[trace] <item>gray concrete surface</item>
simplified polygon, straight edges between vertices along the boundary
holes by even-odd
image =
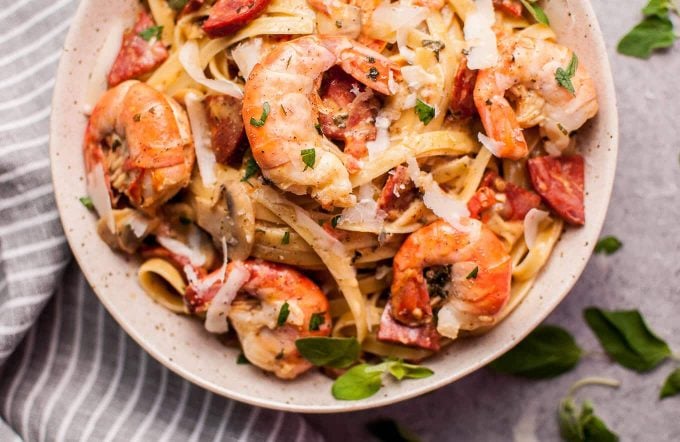
[[[607,44],[618,96],[621,141],[615,188],[603,234],[617,235],[625,246],[611,257],[594,256],[574,289],[546,322],[563,326],[571,331],[588,354],[575,370],[556,379],[544,381],[527,381],[496,374],[485,368],[434,393],[385,408],[362,412],[321,416],[309,416],[309,420],[331,441],[369,440],[363,424],[378,417],[391,417],[413,430],[425,441],[512,441],[512,432],[521,420],[530,427],[534,424],[538,441],[559,440],[555,415],[558,402],[573,382],[587,376],[607,376],[623,382],[618,390],[594,387],[581,391],[578,397],[593,399],[597,412],[624,441],[680,441],[680,396],[659,402],[657,393],[666,376],[679,363],[667,362],[652,372],[640,375],[609,362],[582,318],[582,308],[593,305],[614,309],[639,308],[651,327],[669,343],[676,353],[680,353],[680,149],[680,40],[672,50],[644,61],[621,56],[614,51],[618,39],[641,18],[639,11],[647,0],[615,1],[593,1]]]

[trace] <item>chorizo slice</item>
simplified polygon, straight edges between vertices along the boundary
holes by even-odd
[[[152,71],[166,60],[169,52],[160,40],[160,29],[154,33],[155,24],[149,14],[141,11],[133,28],[124,33],[121,48],[112,66],[107,79],[109,87],[113,87],[126,80],[137,78]]]
[[[520,1],[514,0],[493,0],[494,6],[502,11],[507,13],[516,17],[522,17],[523,7]]]
[[[528,168],[533,187],[548,205],[561,217],[567,222],[574,225],[585,225],[584,190],[585,177],[583,156],[577,155],[558,157],[548,156],[536,157],[527,161]]]
[[[477,114],[477,110],[474,101],[473,95],[478,71],[467,68],[467,59],[463,58],[458,68],[454,81],[452,92],[452,97],[449,108],[453,115],[459,118],[468,118]]]
[[[406,210],[417,195],[417,190],[409,175],[406,167],[400,165],[390,173],[378,199],[377,203],[379,209],[384,211],[387,215],[386,219],[392,221],[398,218],[400,214]]]
[[[227,164],[231,158],[238,149],[244,137],[244,126],[241,114],[242,106],[242,101],[234,97],[223,95],[211,95],[204,98],[204,105],[207,112],[211,138],[211,145],[217,161],[222,164]]]
[[[234,32],[247,24],[262,14],[271,0],[218,0],[213,6],[207,19],[204,23],[202,28],[210,38],[216,38],[225,36]]]
[[[541,202],[540,196],[534,192],[506,181],[494,172],[490,171],[485,174],[480,187],[467,204],[472,218],[483,218],[482,212],[494,206],[498,200],[495,193],[504,193],[505,199],[498,212],[502,218],[508,221],[521,221],[532,208],[538,208]]]
[[[428,350],[437,351],[440,349],[440,336],[433,322],[427,323],[421,326],[416,327],[412,327],[401,324],[392,317],[391,310],[391,303],[388,302],[382,314],[377,336],[380,341],[392,342],[404,345],[423,348]]]

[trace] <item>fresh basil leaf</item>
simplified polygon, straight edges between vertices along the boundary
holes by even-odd
[[[607,236],[600,239],[597,243],[594,249],[594,253],[604,253],[610,255],[614,253],[620,249],[623,245],[621,241],[617,238],[613,236]]]
[[[237,364],[241,365],[246,364],[250,364],[250,361],[248,360],[243,352],[240,352],[237,358]]]
[[[669,14],[669,10],[674,9],[673,3],[669,0],[649,0],[648,4],[641,10],[645,16],[655,16],[661,18],[666,18]]]
[[[551,24],[547,16],[541,7],[536,4],[535,5],[535,1],[523,0],[519,0],[522,4],[537,22],[547,25]]]
[[[491,363],[490,367],[498,372],[536,379],[555,377],[572,369],[579,362],[581,355],[581,350],[570,333],[560,327],[549,325],[542,325],[537,328],[515,347]]]
[[[619,440],[618,436],[610,430],[602,420],[594,414],[594,410],[592,405],[589,401],[585,401],[582,406],[580,413],[577,413],[577,408],[571,398],[566,398],[560,404],[558,412],[558,416],[560,432],[562,439],[567,442],[615,442]]]
[[[361,364],[351,368],[345,373],[335,380],[332,386],[332,393],[335,398],[339,400],[357,400],[369,397],[378,392],[382,385],[381,378],[383,371],[374,369],[377,367],[366,364]]]
[[[281,306],[277,319],[277,326],[280,326],[279,327],[284,325],[290,313],[289,306],[288,302],[287,301]]]
[[[297,339],[295,343],[298,350],[303,357],[316,366],[325,366],[337,368],[344,368],[349,366],[359,358],[360,352],[360,346],[356,338],[311,337],[305,338]]]
[[[138,35],[147,42],[150,41],[154,38],[159,39],[161,35],[163,28],[163,26],[153,26],[148,28],[141,31]]]
[[[404,362],[400,360],[394,361],[388,361],[388,371],[395,376],[398,380],[402,380],[403,378],[410,379],[419,379],[428,377],[434,374],[432,370],[426,367],[414,364],[409,364]],[[394,374],[393,368],[398,367],[395,371],[401,375],[400,377]]]
[[[188,2],[188,0],[168,0],[168,4],[172,10],[176,11],[181,11]]]
[[[268,102],[264,102],[263,105],[263,110],[261,116],[259,120],[257,120],[253,117],[250,118],[250,124],[253,126],[258,127],[262,127],[265,123],[270,112],[270,106]]]
[[[316,152],[314,148],[309,148],[311,149],[304,149],[300,151],[300,153],[302,160],[305,165],[305,169],[303,170],[307,170],[307,168],[314,168],[315,162]]]
[[[428,125],[435,116],[435,108],[426,103],[419,99],[416,99],[415,111],[419,119],[424,125]]]
[[[416,435],[393,420],[386,418],[381,418],[367,423],[366,427],[369,433],[380,441],[383,442],[419,442],[420,440]]]
[[[617,51],[622,54],[644,59],[649,58],[655,49],[660,49],[667,48],[673,45],[677,37],[674,32],[673,28],[673,24],[668,16],[664,17],[655,16],[646,17],[618,42]]]
[[[388,372],[398,380],[401,380],[406,376],[407,370],[401,363],[394,363],[396,364],[392,364],[388,365]]]
[[[569,64],[565,70],[561,67],[557,68],[555,74],[555,78],[559,85],[566,89],[571,93],[575,95],[575,90],[573,84],[571,80],[574,76],[576,72],[578,65],[578,58],[574,52]]]
[[[321,313],[313,313],[311,316],[309,324],[309,331],[318,331],[321,325],[325,324],[325,313],[323,312]]]
[[[255,160],[252,157],[247,160],[245,167],[244,175],[241,180],[243,182],[247,181],[252,177],[257,174],[260,170],[259,166]]]
[[[639,372],[645,372],[655,367],[672,354],[666,342],[659,338],[649,329],[641,315],[637,310],[625,311],[606,311],[593,307],[584,310],[584,316],[587,323],[609,356],[621,365]]]
[[[87,196],[83,196],[85,197],[80,197],[79,200],[83,206],[87,208],[89,210],[94,210],[94,205],[92,200],[91,197]]]
[[[662,388],[660,392],[660,399],[662,399],[679,394],[680,394],[680,367],[671,373],[666,379]]]

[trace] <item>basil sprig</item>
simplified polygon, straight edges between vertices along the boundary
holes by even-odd
[[[550,24],[549,20],[543,9],[537,5],[537,0],[519,0],[522,4],[537,22],[547,25]]]
[[[608,428],[601,418],[595,415],[593,406],[590,401],[584,401],[579,412],[576,405],[571,397],[567,397],[560,403],[558,414],[560,433],[563,440],[567,442],[615,442],[619,440],[618,436]]]
[[[537,328],[515,347],[493,362],[488,366],[499,372],[535,379],[550,378],[557,376],[572,369],[580,360],[582,351],[569,332],[559,327],[550,325],[542,325]]]
[[[651,370],[671,355],[671,351],[667,343],[654,334],[648,327],[638,310],[624,311],[607,311],[591,307],[584,310],[584,316],[588,325],[595,334],[600,343],[610,357],[623,366],[639,372],[643,372]]]
[[[660,394],[660,399],[663,399],[672,396],[680,394],[680,367],[671,373],[666,379],[661,389]]]
[[[614,253],[620,249],[623,244],[619,239],[614,236],[607,236],[600,239],[595,246],[594,253],[598,254],[603,253],[610,255]]]
[[[297,339],[295,343],[298,350],[303,357],[316,366],[324,366],[336,368],[344,368],[349,366],[359,359],[360,352],[360,345],[356,338],[313,337]]]
[[[354,366],[336,380],[333,384],[332,389],[332,393],[335,398],[341,400],[357,400],[369,397],[378,392],[382,385],[382,377],[384,373],[390,373],[396,380],[409,379],[419,379],[431,376],[434,372],[428,368],[417,365],[405,363],[399,360],[388,360],[376,365],[362,364]]]
[[[677,38],[673,28],[673,24],[670,18],[670,11],[678,12],[675,8],[671,0],[650,0],[642,11],[645,16],[643,20],[624,36],[618,44],[617,51],[622,54],[639,58],[649,58],[654,50],[666,48],[672,46]]]

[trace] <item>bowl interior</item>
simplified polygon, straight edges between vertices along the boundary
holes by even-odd
[[[456,380],[482,366],[507,350],[543,320],[565,296],[585,267],[604,220],[613,182],[617,149],[617,118],[613,84],[604,44],[594,13],[586,0],[560,0],[547,2],[546,11],[561,41],[577,52],[580,62],[587,66],[597,85],[600,107],[599,115],[578,134],[579,145],[586,158],[586,226],[579,229],[569,229],[557,244],[552,256],[527,297],[509,317],[487,334],[458,341],[427,362],[436,374],[428,379],[389,384],[376,395],[363,401],[349,402],[336,401],[330,393],[330,381],[319,373],[313,372],[293,382],[283,382],[248,365],[236,365],[238,350],[225,347],[206,331],[198,320],[173,314],[147,297],[137,283],[137,263],[111,251],[99,238],[96,232],[94,216],[81,205],[78,198],[86,193],[81,147],[86,121],[84,113],[85,85],[98,53],[115,19],[133,23],[138,3],[133,0],[115,0],[107,2],[84,0],[80,6],[66,41],[59,69],[52,110],[50,152],[55,193],[66,235],[78,262],[102,303],[125,330],[156,359],[183,377],[215,393],[263,407],[305,412],[332,412],[356,410],[381,406],[425,393]]]

